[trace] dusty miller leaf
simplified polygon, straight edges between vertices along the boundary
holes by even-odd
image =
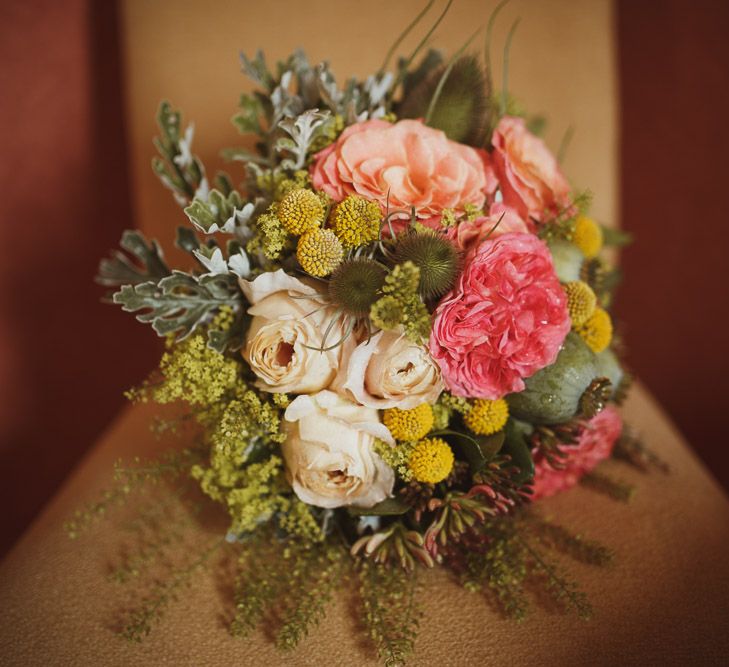
[[[194,231],[188,227],[184,226],[179,226],[177,229],[177,234],[175,242],[176,247],[188,253],[192,253],[200,247],[200,243]]]
[[[261,125],[261,117],[263,112],[263,108],[259,99],[250,95],[242,94],[239,103],[240,110],[237,114],[233,116],[232,121],[241,134],[254,133],[260,135],[266,134]]]
[[[113,251],[111,259],[103,259],[100,263],[98,275],[96,279],[98,283],[107,286],[114,286],[136,284],[151,280],[158,280],[170,274],[170,270],[163,258],[163,253],[157,242],[153,240],[148,242],[141,232],[134,230],[127,230],[123,234],[120,244],[121,248],[126,251],[139,262],[131,261],[130,257],[119,251]]]
[[[233,233],[237,216],[249,207],[253,209],[250,204],[244,206],[240,194],[234,190],[227,197],[218,190],[213,188],[206,199],[197,198],[183,211],[197,229],[207,234],[218,232]]]
[[[274,79],[268,69],[263,52],[259,49],[252,60],[247,57],[244,53],[240,52],[240,61],[243,72],[252,80],[262,86],[266,90],[271,91],[275,85]]]
[[[312,142],[316,135],[319,128],[330,118],[330,112],[316,109],[309,109],[295,118],[286,118],[279,123],[279,127],[289,134],[290,138],[286,137],[279,139],[276,144],[276,151],[290,153],[293,157],[282,160],[282,166],[287,169],[297,170],[303,168]]]
[[[173,109],[168,101],[163,101],[160,105],[157,116],[157,122],[160,129],[160,135],[154,138],[154,144],[160,156],[152,159],[152,169],[165,186],[172,191],[178,203],[185,205],[193,198],[203,182],[205,172],[202,163],[192,152],[191,147],[193,132],[191,126],[183,135],[181,127],[181,115],[179,111]]]
[[[161,336],[175,334],[178,341],[187,337],[212,314],[222,306],[226,305],[238,308],[242,301],[242,295],[239,291],[235,277],[229,274],[221,275],[206,275],[198,278],[179,271],[173,271],[171,275],[163,278],[157,283],[150,281],[135,285],[124,285],[113,297],[113,301],[121,306],[126,312],[138,312],[136,317],[139,321],[152,324],[153,329]]]

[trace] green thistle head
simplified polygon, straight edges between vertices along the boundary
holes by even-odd
[[[448,239],[434,233],[414,233],[410,232],[398,237],[395,249],[395,260],[398,264],[410,260],[420,269],[419,292],[426,299],[432,299],[440,297],[453,287],[460,268],[460,256],[456,248]]]
[[[386,269],[376,262],[365,258],[356,258],[344,262],[335,270],[330,279],[329,286],[329,296],[334,304],[355,317],[363,317],[368,315],[371,306],[381,295],[380,291],[384,283],[387,273]]]

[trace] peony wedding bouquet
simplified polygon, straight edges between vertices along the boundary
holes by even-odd
[[[182,207],[186,224],[178,229],[176,244],[196,265],[190,270],[169,269],[159,246],[134,230],[124,234],[121,252],[101,264],[99,281],[113,289],[112,301],[151,325],[167,345],[158,371],[131,393],[133,400],[183,406],[181,414],[163,427],[196,426],[186,448],[158,467],[191,481],[228,514],[224,546],[239,558],[232,631],[244,635],[276,609],[279,646],[291,649],[318,620],[342,577],[357,579],[366,627],[385,663],[398,665],[412,649],[419,614],[413,588],[420,567],[447,567],[468,589],[489,591],[507,614],[520,618],[526,610],[525,589],[541,580],[560,603],[587,617],[590,605],[552,561],[548,551],[563,551],[597,565],[610,559],[608,550],[542,518],[531,507],[535,501],[583,482],[622,498],[627,488],[593,469],[611,454],[640,466],[653,459],[625,430],[616,407],[628,387],[609,311],[617,273],[600,254],[604,244],[622,239],[587,216],[588,195],[574,192],[553,155],[538,136],[538,119],[527,117],[505,90],[494,92],[487,50],[484,63],[463,48],[449,59],[432,50],[422,55],[424,40],[412,53],[369,77],[338,85],[326,62],[312,67],[300,51],[270,69],[261,52],[241,64],[258,89],[242,96],[234,122],[253,147],[225,149],[241,184],[221,172],[212,181],[192,149],[192,126],[183,131],[180,114],[163,102],[154,170]],[[148,633],[161,605],[152,595],[122,629],[133,640]],[[425,15],[432,1],[403,36]]]

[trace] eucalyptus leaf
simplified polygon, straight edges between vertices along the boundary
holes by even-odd
[[[404,514],[412,507],[399,497],[390,497],[368,508],[351,506],[347,508],[349,513],[354,516],[367,516],[371,515],[386,516],[394,516]]]
[[[137,312],[136,319],[142,322],[151,323],[154,330],[161,336],[175,334],[178,341],[188,336],[222,306],[239,307],[242,302],[242,294],[238,288],[236,278],[230,274],[220,275],[206,275],[199,278],[174,270],[170,275],[157,282],[146,282],[136,285],[125,285],[113,295],[113,301],[121,306],[126,312]]]
[[[141,232],[134,230],[128,230],[123,233],[120,247],[139,262],[135,263],[130,257],[119,251],[114,251],[111,258],[101,260],[96,280],[99,284],[107,286],[133,285],[152,280],[156,281],[170,274],[170,270],[163,258],[163,253],[157,242],[153,240],[148,242]]]
[[[435,433],[434,435],[442,436],[446,441],[460,449],[463,454],[468,460],[473,472],[478,472],[500,451],[504,443],[504,435],[503,431],[487,436],[472,435],[467,433],[449,430],[444,430]]]

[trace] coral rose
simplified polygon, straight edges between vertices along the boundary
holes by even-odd
[[[583,475],[593,470],[597,464],[608,457],[622,431],[622,418],[614,407],[609,406],[588,421],[576,445],[564,446],[560,449],[568,456],[564,461],[564,468],[559,470],[551,467],[545,458],[537,456],[535,462],[534,489],[532,500],[550,496],[575,486]]]
[[[446,385],[454,395],[495,399],[525,389],[524,379],[555,361],[561,345],[570,328],[565,294],[556,276],[547,245],[532,234],[510,233],[482,243],[471,255],[454,289],[442,299],[436,309],[429,343],[430,353],[440,366]]]
[[[508,116],[501,119],[493,134],[492,141],[494,148],[492,155],[493,165],[498,179],[505,204],[515,209],[520,216],[525,219],[530,218],[539,222],[544,222],[570,206],[570,186],[560,169],[556,159],[541,140],[528,131],[523,119]]]
[[[514,232],[525,233],[531,231],[528,225],[518,214],[515,210],[501,203],[493,203],[490,208],[488,216],[483,216],[470,220],[465,220],[447,230],[447,235],[461,251],[467,252],[477,247],[486,238],[492,239],[505,234]]]
[[[480,208],[484,205],[486,194],[495,190],[496,182],[486,152],[448,140],[444,132],[428,127],[418,120],[402,120],[394,124],[379,120],[371,120],[349,126],[335,143],[318,153],[311,170],[312,184],[339,202],[352,193],[379,203],[384,213],[389,202],[390,211],[401,210],[407,215],[413,206],[419,219],[437,218],[445,208],[462,210],[464,204],[471,204]]]
[[[282,448],[288,478],[296,495],[305,503],[324,508],[331,508],[351,505],[369,508],[391,495],[395,480],[393,471],[374,450],[375,437],[393,442],[388,430],[380,421],[376,410],[357,405],[328,390],[311,396],[297,396],[286,409],[284,427],[287,436]]]

